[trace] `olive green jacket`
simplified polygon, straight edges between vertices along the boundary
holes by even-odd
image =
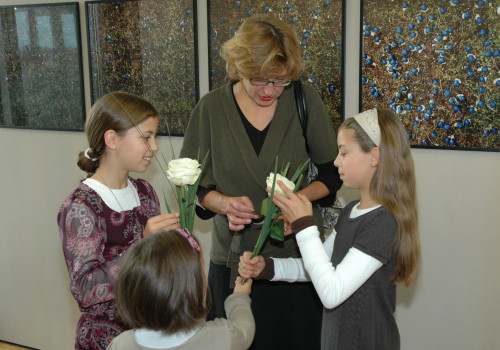
[[[210,155],[200,183],[204,187],[214,187],[219,192],[227,196],[248,196],[252,201],[256,211],[260,211],[262,200],[267,197],[265,178],[274,170],[276,157],[278,157],[278,173],[284,164],[290,162],[289,178],[303,162],[310,157],[313,163],[322,164],[334,160],[338,152],[335,134],[327,112],[316,90],[308,84],[303,84],[308,110],[308,124],[307,133],[310,155],[307,153],[301,127],[299,120],[292,86],[285,88],[278,101],[277,107],[260,154],[256,154],[242,122],[238,110],[232,91],[232,84],[228,84],[211,91],[202,98],[195,108],[189,122],[180,156],[194,158],[199,154],[203,156],[210,149]],[[226,215],[216,215],[213,224],[211,259],[214,263],[225,264],[236,270],[240,255],[245,251],[252,251],[257,241],[262,226],[253,224],[238,232],[229,231]],[[301,257],[295,238],[289,235],[282,243],[269,238],[261,253],[264,257]],[[304,180],[302,186],[307,185]]]

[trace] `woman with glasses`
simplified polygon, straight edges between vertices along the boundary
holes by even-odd
[[[300,192],[313,201],[334,197],[341,184],[333,161],[337,154],[336,138],[326,110],[316,90],[311,86],[303,84],[308,113],[307,140],[309,153],[303,136],[292,85],[292,80],[298,80],[304,64],[298,38],[290,25],[269,16],[252,16],[245,21],[234,36],[223,45],[222,56],[225,61],[229,83],[206,94],[194,109],[185,136],[180,156],[194,158],[211,150],[200,185],[197,212],[202,219],[214,217],[208,282],[210,290],[211,318],[224,317],[224,300],[230,294],[237,276],[239,257],[246,250],[252,251],[260,234],[259,215],[262,200],[267,197],[265,179],[274,169],[276,156],[280,165],[289,162],[292,174],[308,157],[317,165],[319,172],[317,180],[308,185],[304,181]],[[253,283],[252,308],[256,323],[256,335],[251,349],[319,349],[320,342],[322,307],[312,285],[307,283],[272,282],[258,280]],[[301,257],[295,238],[287,238],[282,242],[268,240],[260,253],[265,257]],[[316,213],[319,227],[323,227],[320,214]]]

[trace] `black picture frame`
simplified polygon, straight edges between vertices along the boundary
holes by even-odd
[[[136,94],[151,102],[158,110],[160,115],[159,135],[184,136],[191,112],[199,98],[196,0],[163,1],[159,0],[127,0],[123,1],[85,1],[86,10],[92,104],[104,94],[114,91],[123,91]]]
[[[297,31],[298,36],[304,51],[305,69],[301,77],[302,81],[315,85],[332,119],[333,126],[336,130],[344,119],[344,70],[345,36],[345,0],[298,1],[290,0],[285,2],[276,0],[262,1],[243,0],[231,2],[220,0],[208,0],[208,31],[209,53],[209,89],[217,88],[227,81],[225,77],[225,63],[220,56],[220,50],[223,43],[229,39],[235,33],[242,22],[250,16],[257,14],[275,16],[290,23]]]
[[[0,77],[0,127],[30,129],[78,131],[83,130],[85,119],[85,109],[80,32],[79,5],[77,2],[0,6]]]
[[[361,4],[360,111],[376,107],[392,109],[402,120],[412,147],[419,148],[482,151],[500,151],[500,114],[498,105],[500,101],[500,80],[498,76],[500,65],[498,42],[500,24],[496,8],[492,8],[487,1],[436,0],[428,3],[398,0],[387,2],[372,0],[362,0]]]

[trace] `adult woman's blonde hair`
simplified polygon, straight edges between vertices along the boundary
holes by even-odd
[[[393,277],[396,282],[403,282],[408,286],[416,279],[418,262],[420,257],[420,248],[418,228],[418,212],[416,194],[416,187],[414,171],[414,166],[407,134],[400,120],[392,111],[385,109],[378,109],[378,122],[380,127],[381,135],[379,150],[379,163],[370,183],[370,192],[372,197],[394,215],[398,225],[398,230],[394,246],[394,252],[397,260],[395,273]],[[356,140],[364,152],[368,153],[376,146],[354,118],[347,118],[340,127],[354,130]]]
[[[297,80],[302,71],[304,63],[300,45],[297,35],[290,25],[276,18],[261,15],[248,18],[240,27],[235,35],[222,46],[222,57],[226,62],[227,79],[232,80],[240,80],[244,78],[266,78],[276,75],[282,75],[284,70],[287,75],[286,79]]]
[[[85,152],[80,152],[78,158],[77,164],[82,170],[87,172],[89,176],[95,172],[100,164],[100,158],[106,149],[104,135],[107,130],[114,130],[118,135],[122,135],[131,128],[140,124],[150,117],[159,118],[159,113],[152,104],[138,96],[129,93],[121,92],[112,92],[103,96],[95,102],[90,111],[85,126],[85,130],[89,145],[89,149],[87,153],[89,158],[85,157]],[[90,158],[96,159],[93,162]]]

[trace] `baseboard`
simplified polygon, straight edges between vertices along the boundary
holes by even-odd
[[[41,350],[40,349],[29,347],[22,345],[10,342],[3,340],[0,339],[0,347],[1,345],[1,344],[5,344],[15,346],[21,349],[39,350]]]

